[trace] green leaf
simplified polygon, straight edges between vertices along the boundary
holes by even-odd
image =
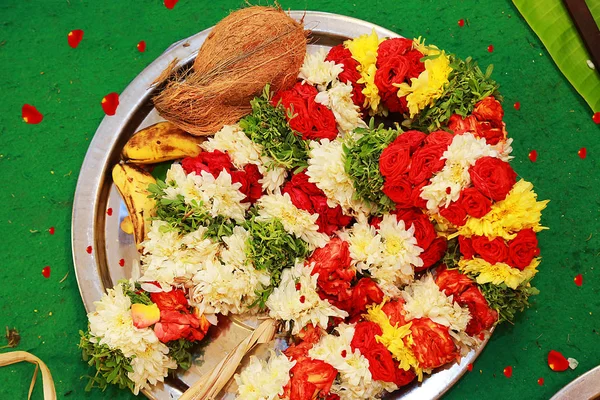
[[[586,101],[594,112],[600,112],[600,77],[597,71],[590,69],[587,64],[590,57],[581,38],[564,5],[560,0],[513,0],[514,4],[540,39],[563,74]],[[600,1],[588,1],[587,4],[597,25],[600,25]]]

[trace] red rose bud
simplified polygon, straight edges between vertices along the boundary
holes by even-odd
[[[474,187],[470,187],[472,188],[467,188],[462,191],[459,200],[462,206],[465,210],[467,214],[475,218],[481,218],[485,216],[491,209],[492,202]]]
[[[142,40],[136,46],[139,52],[145,52],[146,48],[146,42]]]
[[[387,178],[393,179],[398,178],[407,171],[411,161],[410,154],[410,144],[396,143],[398,144],[391,144],[383,150],[379,159],[379,167],[382,175]]]
[[[68,39],[68,43],[70,47],[74,48],[78,47],[78,46],[82,39],[84,34],[83,30],[77,29],[78,30],[73,30],[69,32],[67,37]]]
[[[118,107],[119,103],[119,96],[116,92],[112,92],[107,95],[102,99],[101,104],[104,111],[106,115],[111,116],[115,115],[117,107]]]
[[[508,378],[511,378],[512,376],[513,371],[512,366],[506,366],[503,371],[504,375]]]
[[[516,237],[508,242],[509,253],[508,262],[510,265],[519,269],[523,270],[530,264],[534,257],[538,256],[540,253],[538,246],[538,241],[535,232],[531,229],[526,229],[518,232]]]
[[[577,274],[574,279],[574,283],[579,287],[581,287],[583,282],[583,279],[582,274]]]
[[[482,157],[476,161],[475,165],[470,168],[469,172],[473,185],[484,195],[496,201],[504,200],[511,189],[516,182],[516,174],[510,165],[506,162],[494,157]]]
[[[547,361],[549,366],[551,370],[558,372],[564,371],[569,368],[569,363],[567,359],[559,352],[552,349],[548,354]]]
[[[22,108],[22,118],[26,123],[31,124],[36,124],[40,123],[43,119],[43,115],[33,106],[28,104],[24,104]]]
[[[487,262],[493,265],[497,263],[508,261],[509,249],[505,242],[501,237],[497,237],[490,241],[486,236],[473,236],[471,239],[473,250]]]

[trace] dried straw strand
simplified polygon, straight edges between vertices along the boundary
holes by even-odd
[[[56,400],[56,393],[51,373],[45,363],[37,357],[30,353],[23,351],[14,351],[0,354],[0,367],[6,366],[25,361],[36,365],[31,383],[29,389],[28,396],[28,400],[30,399],[35,385],[38,371],[38,368],[42,373],[44,400]]]

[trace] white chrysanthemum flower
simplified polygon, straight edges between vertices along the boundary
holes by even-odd
[[[146,240],[142,243],[143,253],[141,257],[142,267],[142,272],[139,282],[158,282],[163,290],[170,291],[173,285],[188,281],[201,269],[207,260],[215,260],[218,254],[220,246],[208,238],[204,238],[207,228],[201,227],[196,231],[182,235],[170,228],[167,222],[155,220],[153,221]]]
[[[381,264],[382,260],[381,253],[382,245],[381,236],[377,234],[376,229],[368,223],[366,216],[359,216],[356,223],[350,228],[339,233],[340,238],[348,242],[350,255],[353,263],[359,271],[367,270],[370,266]]]
[[[324,90],[332,82],[337,79],[338,75],[343,71],[343,65],[330,61],[325,61],[327,53],[325,49],[321,49],[317,52],[312,54],[308,53],[306,55],[303,64],[300,69],[299,78],[306,82],[318,87],[319,90]]]
[[[345,384],[345,383],[334,383],[331,388],[330,392],[339,395],[341,399],[348,400],[369,400],[381,398],[386,392],[391,393],[397,390],[398,386],[392,382],[386,382],[375,380],[371,380],[370,384],[365,387],[357,387]]]
[[[457,347],[461,356],[462,357],[466,356],[472,349],[477,348],[481,345],[483,341],[479,337],[479,335],[474,336],[470,336],[464,331],[457,332],[449,329],[449,333]]]
[[[427,207],[430,212],[438,212],[440,207],[447,207],[450,203],[458,200],[462,190],[471,184],[471,179],[469,174],[469,170],[479,158],[488,156],[490,157],[501,158],[501,153],[493,146],[487,144],[484,138],[478,138],[470,133],[465,133],[461,135],[455,135],[447,150],[443,154],[442,159],[446,159],[446,163],[442,170],[432,178],[430,184],[422,188],[421,197],[427,201]],[[502,157],[507,157],[510,152],[510,143],[506,148],[502,147],[503,153]]]
[[[317,292],[317,282],[318,274],[311,275],[313,267],[298,263],[295,267],[283,270],[279,286],[275,288],[265,303],[271,318],[284,320],[288,330],[293,321],[292,334],[297,334],[304,327],[310,323],[326,330],[330,317],[346,318],[348,314],[334,306],[326,300],[322,300]]]
[[[357,128],[368,128],[367,124],[361,118],[360,108],[352,101],[352,94],[353,90],[352,86],[346,83],[342,83],[336,80],[330,89],[318,93],[315,98],[315,102],[325,105],[333,112],[340,131],[343,134],[350,132]]]
[[[148,389],[160,382],[164,382],[164,378],[168,375],[169,369],[176,369],[177,365],[176,361],[168,356],[169,348],[162,343],[158,342],[147,348],[145,352],[139,353],[132,359],[131,364],[133,371],[127,373],[128,376],[135,384],[133,392],[136,396],[141,389]]]
[[[210,151],[219,150],[228,154],[236,168],[241,169],[248,164],[253,164],[257,166],[263,177],[259,182],[267,193],[272,193],[283,184],[287,175],[285,168],[278,167],[273,165],[273,161],[270,157],[262,155],[263,146],[255,143],[240,129],[238,125],[225,125],[220,131],[216,132],[214,136],[209,138],[200,145],[205,151]]]
[[[320,141],[311,141],[309,154],[308,165],[306,172],[309,177],[309,182],[313,183],[326,194],[329,207],[335,207],[339,204],[345,214],[368,214],[373,210],[365,203],[355,199],[355,190],[351,178],[345,171],[343,149],[343,144],[340,139],[332,141],[325,139]]]
[[[501,141],[497,144],[493,146],[492,146],[499,154],[498,158],[499,158],[504,161],[508,162],[515,157],[510,155],[512,152],[512,145],[513,139],[508,137],[505,141]]]
[[[304,210],[297,208],[292,202],[289,194],[274,193],[276,194],[264,195],[256,203],[259,209],[259,213],[256,220],[260,222],[268,221],[272,219],[278,219],[282,224],[286,232],[295,236],[303,240],[308,243],[311,249],[323,247],[329,240],[329,236],[318,231],[319,228],[316,222],[319,216],[318,214],[311,214]]]
[[[462,332],[466,330],[467,325],[471,318],[468,308],[463,308],[457,303],[453,302],[452,296],[446,296],[439,288],[436,284],[431,274],[426,274],[424,277],[408,286],[400,293],[405,301],[404,309],[406,312],[406,321],[416,318],[428,318],[435,322],[448,327],[452,330]]]
[[[290,379],[289,373],[291,369],[296,363],[296,361],[291,361],[283,354],[276,354],[272,351],[269,360],[265,361],[255,356],[251,356],[249,364],[242,370],[240,374],[236,374],[234,378],[238,386],[238,390],[236,399],[247,400],[272,400],[279,399],[279,395],[283,395],[283,389],[288,383]]]

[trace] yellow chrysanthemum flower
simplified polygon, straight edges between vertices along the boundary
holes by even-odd
[[[364,34],[356,38],[344,42],[345,47],[352,53],[352,57],[360,64],[358,69],[362,77],[357,81],[365,86],[362,92],[365,96],[365,102],[364,106],[369,108],[373,111],[377,111],[380,105],[380,98],[378,89],[374,82],[376,70],[377,52],[379,44],[384,40],[378,37],[374,30],[369,34]]]
[[[460,227],[457,233],[453,235],[454,237],[459,235],[470,237],[475,235],[488,237],[490,240],[496,237],[501,237],[507,240],[513,239],[518,231],[530,228],[537,232],[547,228],[540,225],[541,211],[546,208],[549,200],[541,201],[537,201],[537,195],[533,190],[533,185],[529,182],[520,179],[513,187],[505,199],[494,204],[489,212],[483,218],[477,218],[469,217],[464,225]]]
[[[424,61],[425,70],[416,78],[411,78],[411,84],[406,83],[394,84],[399,88],[398,95],[400,97],[406,96],[411,119],[427,106],[432,106],[436,100],[443,95],[445,86],[448,82],[448,76],[452,70],[449,58],[442,49],[442,52],[435,46],[427,46],[419,39],[414,40],[413,47],[421,52],[426,56],[438,56]]]
[[[370,307],[366,316],[367,320],[377,323],[382,328],[382,336],[376,336],[376,340],[380,343],[382,343],[399,363],[399,367],[406,371],[412,367],[418,377],[419,381],[422,381],[423,375],[423,371],[420,367],[418,362],[411,349],[413,342],[411,331],[411,327],[412,323],[408,323],[402,326],[392,326],[387,316],[382,310],[383,304]],[[403,339],[406,339],[406,345]]]
[[[538,258],[533,259],[529,265],[522,271],[504,263],[500,263],[492,264],[480,258],[467,259],[462,258],[458,263],[460,272],[477,275],[476,280],[479,284],[491,283],[495,285],[505,284],[510,288],[515,289],[522,283],[534,277],[538,272],[537,268],[541,260]]]

